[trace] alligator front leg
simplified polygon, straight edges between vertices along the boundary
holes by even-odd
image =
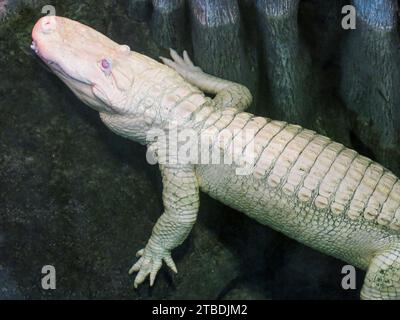
[[[180,245],[186,238],[190,232],[196,220],[199,206],[199,189],[193,166],[183,165],[160,165],[160,169],[162,174],[163,188],[163,196],[164,212],[158,220],[153,229],[152,234],[145,248],[138,251],[137,256],[140,256],[139,260],[134,264],[128,273],[138,272],[134,282],[135,289],[140,284],[150,275],[150,285],[152,286],[156,276],[162,265],[162,260],[176,273],[177,269],[171,255],[171,250]]]
[[[159,58],[167,65],[179,73],[184,79],[204,92],[215,95],[214,99],[212,101],[215,107],[219,108],[232,107],[242,111],[248,108],[252,101],[252,96],[249,90],[243,85],[216,77],[205,73],[198,67],[193,64],[186,51],[183,51],[183,57],[180,57],[175,50],[171,49],[170,53],[173,60],[162,57]]]

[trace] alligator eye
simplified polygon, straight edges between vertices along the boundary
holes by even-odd
[[[111,72],[112,64],[111,60],[107,58],[105,58],[100,61],[100,65],[103,71],[107,74],[109,74]]]

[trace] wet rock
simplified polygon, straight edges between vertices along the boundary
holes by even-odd
[[[141,22],[149,20],[151,15],[152,9],[152,7],[151,0],[129,0],[128,3],[128,8],[129,16],[136,20]]]
[[[258,75],[258,71],[255,48],[247,41],[243,27],[238,4],[236,0],[191,0],[190,3],[192,34],[193,55],[195,63],[208,73],[246,85],[250,90],[257,100],[256,82]]]
[[[153,0],[153,12],[151,20],[151,25],[152,35],[158,45],[163,48],[173,48],[179,50],[183,50],[186,33],[185,32],[185,24],[186,20],[185,11],[185,0]]]
[[[11,277],[9,271],[5,269],[0,265],[0,283],[2,284],[0,287],[0,300],[9,299],[22,299],[23,297],[18,288],[17,285],[16,281]]]
[[[270,296],[266,296],[264,291],[260,291],[260,289],[258,286],[254,286],[243,284],[239,286],[234,288],[227,293],[223,298],[223,300],[270,300],[271,298]]]
[[[271,117],[297,124],[306,125],[310,123],[310,118],[313,114],[313,88],[311,80],[311,62],[309,54],[303,45],[299,31],[297,20],[299,0],[272,1],[262,0],[255,1],[257,12],[259,31],[262,37],[263,53],[263,59],[265,63],[266,71],[265,76],[268,77],[269,90],[272,100],[272,105],[268,111]]]
[[[353,1],[357,14],[357,22],[355,30],[348,31],[345,45],[342,51],[342,70],[341,93],[348,108],[354,112],[354,134],[362,147],[371,150],[374,158],[399,174],[400,172],[398,146],[400,142],[400,110],[397,105],[400,100],[400,93],[398,89],[400,85],[400,64],[399,39],[397,27],[398,22],[397,13],[397,1],[387,0],[375,0],[371,1]]]

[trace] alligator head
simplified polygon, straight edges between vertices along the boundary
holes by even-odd
[[[144,144],[149,131],[166,128],[170,123],[175,125],[185,121],[197,106],[203,104],[206,100],[203,93],[197,88],[189,85],[175,70],[146,56],[132,50],[126,45],[120,45],[99,32],[81,23],[67,18],[52,16],[47,16],[40,19],[33,28],[32,35],[33,41],[31,47],[41,59],[75,94],[82,101],[99,112],[102,120],[111,130],[120,135]],[[182,102],[187,97],[188,101]]]
[[[132,86],[133,80],[132,64],[127,61],[129,56],[133,54],[128,46],[118,44],[97,31],[85,25],[67,18],[52,16],[47,16],[40,19],[33,28],[32,35],[33,41],[31,47],[50,69],[84,102],[99,112],[114,113],[118,110],[123,110],[128,102],[127,95]]]

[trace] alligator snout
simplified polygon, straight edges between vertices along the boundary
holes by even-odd
[[[48,16],[41,18],[37,23],[38,27],[39,25],[39,29],[38,31],[43,33],[45,34],[49,34],[55,30],[56,26],[56,17],[54,16]]]
[[[40,45],[41,41],[43,38],[43,36],[47,36],[51,34],[56,30],[57,24],[57,17],[53,16],[45,16],[38,20],[38,21],[35,25],[32,31],[32,35],[33,41],[32,46],[36,49],[41,46]]]
[[[42,58],[49,59],[49,48],[51,48],[51,43],[55,43],[58,38],[56,31],[57,25],[60,22],[56,16],[45,16],[38,20],[34,27],[32,31],[32,40],[31,49]]]

